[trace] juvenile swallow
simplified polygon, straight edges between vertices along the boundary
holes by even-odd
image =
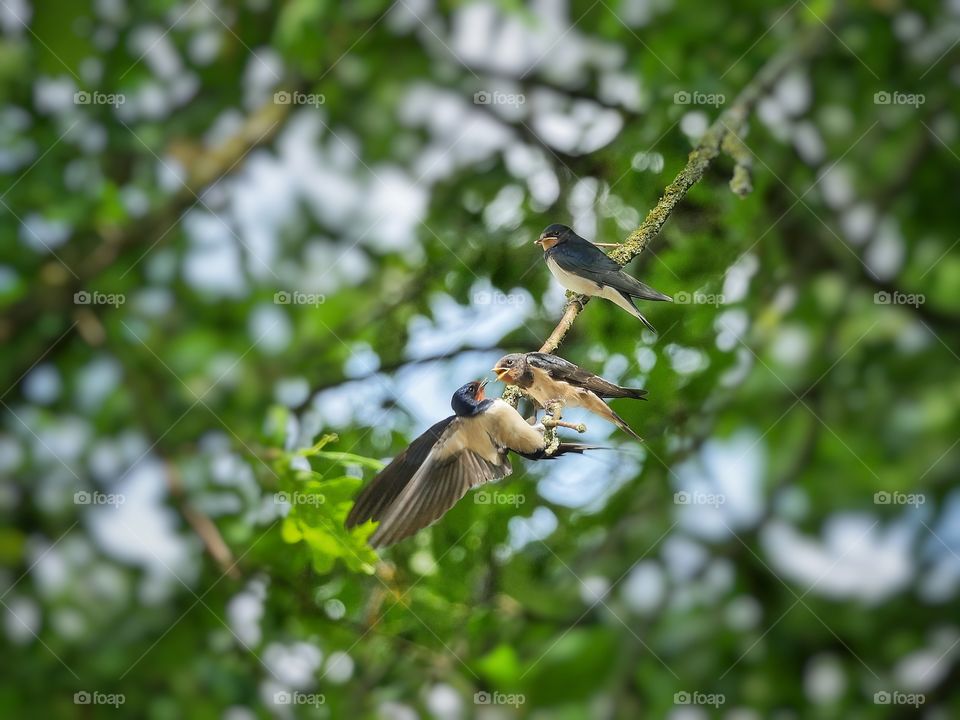
[[[634,299],[672,302],[672,298],[637,280],[623,271],[620,266],[595,245],[578,235],[570,228],[561,224],[552,224],[545,229],[535,243],[543,249],[546,262],[553,276],[567,289],[580,294],[605,298],[613,302],[644,323],[651,331],[657,332],[635,306]]]
[[[435,424],[415,440],[375,477],[360,493],[346,520],[346,527],[351,528],[372,519],[380,523],[368,542],[374,547],[387,546],[402,540],[436,521],[449,510],[473,487],[508,476],[512,470],[508,454],[510,450],[530,460],[549,459],[567,453],[581,453],[596,446],[562,442],[553,454],[546,455],[543,432],[528,424],[514,408],[502,400],[485,398],[484,389],[487,380],[470,382],[458,389],[452,397],[451,404],[455,414]]]
[[[562,401],[565,407],[581,407],[615,424],[628,434],[641,441],[640,436],[629,427],[627,423],[604,402],[603,398],[625,398],[644,399],[648,392],[643,389],[621,387],[595,375],[560,357],[548,353],[533,352],[508,354],[498,360],[493,369],[499,380],[518,386],[526,396],[545,409],[553,401]]]

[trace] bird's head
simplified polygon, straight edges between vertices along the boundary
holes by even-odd
[[[486,400],[484,392],[484,388],[487,383],[487,379],[481,379],[483,380],[473,381],[462,386],[455,392],[451,400],[451,406],[457,416],[472,416],[482,411],[482,405]]]
[[[557,245],[569,241],[572,237],[576,237],[573,231],[570,227],[560,224],[551,224],[544,230],[534,244],[540,245],[544,252]]]
[[[524,355],[519,353],[515,353],[506,355],[499,359],[492,370],[496,375],[499,381],[515,384],[526,369],[526,361]]]

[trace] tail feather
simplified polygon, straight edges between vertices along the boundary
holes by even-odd
[[[580,443],[571,443],[561,442],[554,453],[550,454],[546,454],[546,449],[542,448],[532,452],[517,452],[523,457],[530,460],[550,460],[565,454],[570,453],[583,454],[586,450],[608,449],[602,446],[591,445]]]
[[[601,446],[579,443],[573,443],[561,442],[556,450],[551,457],[556,457],[563,454],[570,453],[583,454],[586,450],[608,449]]]
[[[614,424],[639,441],[644,440],[636,433],[629,426],[609,405],[593,394],[584,405],[585,408],[594,414]]]
[[[620,398],[641,399],[646,400],[648,393],[646,389],[615,386],[617,391],[600,392],[594,391],[597,395],[603,398]]]
[[[656,334],[657,332],[653,325],[642,315],[636,306],[631,295],[621,291],[619,294],[622,297],[623,303],[618,303],[632,315],[638,319],[652,332]]]
[[[616,412],[610,409],[611,420],[622,430],[640,442],[644,442],[643,438],[636,433]]]
[[[644,293],[635,294],[634,297],[644,300],[653,301],[673,302],[673,298],[661,292],[656,290],[649,286],[644,285]]]

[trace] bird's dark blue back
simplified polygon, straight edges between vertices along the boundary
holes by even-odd
[[[550,248],[545,254],[547,258],[553,257],[565,269],[573,271],[582,270],[594,272],[619,272],[622,268],[595,245],[573,233],[571,233],[567,241]]]

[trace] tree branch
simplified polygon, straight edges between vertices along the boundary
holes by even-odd
[[[178,470],[172,461],[167,461],[167,474],[168,486],[172,497],[175,501],[180,512],[201,540],[206,550],[220,568],[224,574],[235,580],[240,579],[241,575],[237,567],[237,563],[229,547],[224,540],[216,525],[211,518],[194,507],[188,500]]]

